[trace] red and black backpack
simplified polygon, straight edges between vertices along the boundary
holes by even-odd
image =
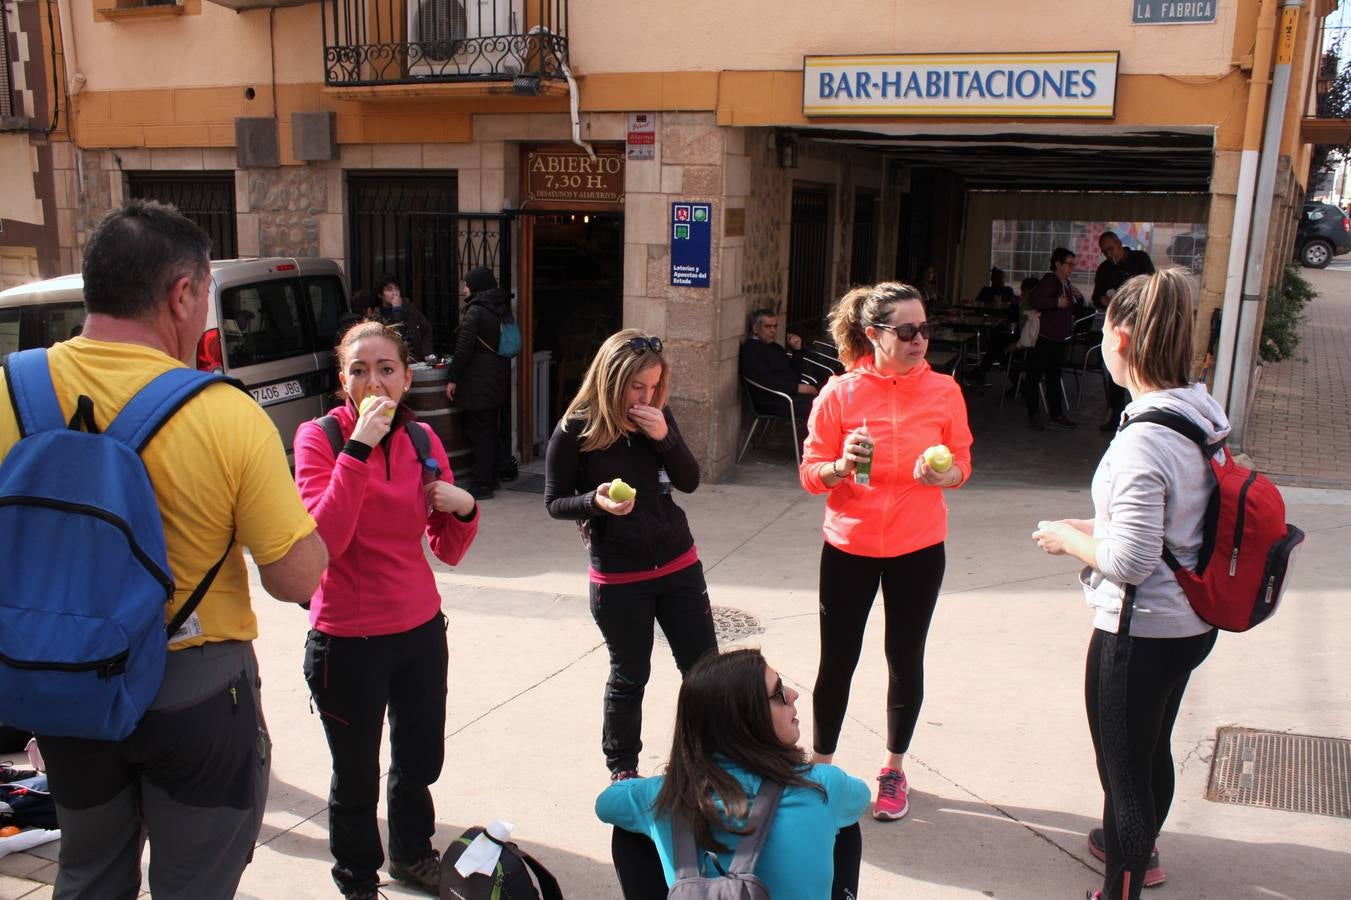
[[[1205,516],[1202,544],[1194,570],[1183,567],[1165,544],[1162,555],[1183,590],[1194,612],[1209,625],[1228,631],[1245,632],[1273,615],[1288,584],[1293,555],[1306,536],[1298,527],[1285,522],[1285,504],[1277,487],[1261,473],[1237,464],[1222,442],[1210,443],[1203,429],[1184,415],[1153,408],[1127,418],[1121,427],[1149,421],[1176,431],[1195,442],[1209,466],[1214,482]]]

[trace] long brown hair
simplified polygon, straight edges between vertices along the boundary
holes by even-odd
[[[1114,295],[1105,315],[1114,328],[1125,330],[1131,336],[1122,357],[1127,368],[1141,385],[1154,389],[1185,387],[1192,382],[1194,311],[1191,281],[1181,268],[1173,267],[1129,279]]]
[[[825,794],[824,787],[804,777],[810,763],[802,747],[785,745],[775,734],[765,683],[766,661],[757,648],[707,654],[687,673],[678,693],[675,729],[669,763],[655,803],[656,812],[691,822],[698,846],[720,852],[728,850],[711,835],[715,826],[738,833],[734,822],[746,819],[750,805],[741,784],[714,759],[715,753],[764,779],[786,786],[810,787]]]
[[[883,282],[875,285],[857,287],[845,294],[830,313],[829,328],[844,365],[850,368],[856,361],[873,354],[873,347],[865,332],[867,325],[885,321],[895,303],[908,300],[924,301],[920,291],[911,285],[900,282]]]
[[[660,365],[661,372],[651,405],[659,409],[665,406],[669,388],[669,366],[661,354],[648,347],[638,350],[633,349],[630,342],[649,337],[638,329],[624,329],[606,338],[589,365],[578,392],[562,415],[565,424],[574,419],[582,419],[581,451],[588,452],[607,448],[624,436],[628,420],[623,401],[625,388],[636,375],[654,365]]]

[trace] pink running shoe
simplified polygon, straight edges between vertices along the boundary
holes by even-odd
[[[878,820],[895,820],[903,818],[908,812],[908,784],[905,774],[900,770],[888,767],[882,769],[876,780],[880,783],[872,817]]]

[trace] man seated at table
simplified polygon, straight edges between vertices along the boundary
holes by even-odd
[[[983,374],[988,373],[995,364],[1003,361],[1010,347],[1016,342],[1021,319],[1021,310],[1025,307],[1032,290],[1039,284],[1039,278],[1027,277],[1021,281],[1019,298],[1008,305],[1007,325],[992,329],[989,340],[989,347],[979,367],[979,371]]]
[[[792,396],[797,420],[805,422],[817,391],[815,387],[802,381],[802,341],[798,335],[791,333],[786,335],[787,350],[777,342],[778,320],[773,310],[761,307],[751,314],[751,334],[741,347],[739,361],[740,376],[772,390]],[[758,412],[787,416],[788,412],[781,398],[751,388],[752,402]]]
[[[976,305],[1005,308],[1015,303],[1014,291],[1005,282],[1005,272],[996,266],[990,270],[990,284],[981,288],[974,301]]]

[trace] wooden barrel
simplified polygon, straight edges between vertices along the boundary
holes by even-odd
[[[451,408],[445,393],[448,377],[448,369],[418,365],[413,367],[413,383],[405,398],[406,405],[415,412],[419,420],[429,425],[442,441],[457,479],[467,475],[472,459],[472,450],[467,439],[460,411]]]

